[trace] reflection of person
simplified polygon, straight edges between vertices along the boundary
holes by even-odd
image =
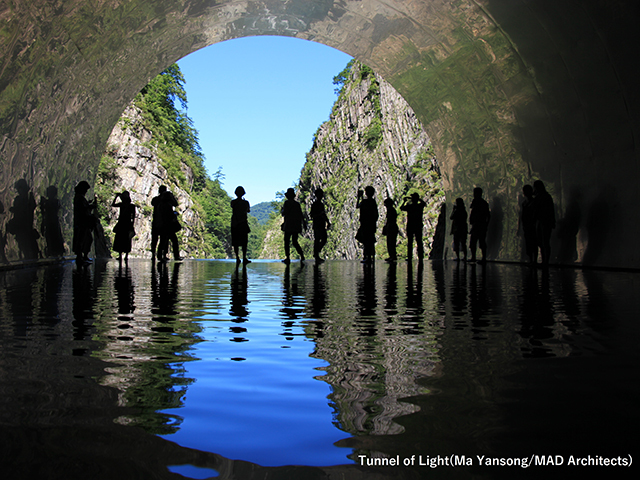
[[[291,242],[299,255],[302,262],[305,260],[304,254],[298,242],[298,236],[306,227],[306,222],[300,205],[295,199],[295,192],[293,188],[289,188],[284,195],[286,199],[281,210],[281,213],[284,219],[282,226],[284,234],[284,241],[285,257],[284,263],[290,263],[290,244]]]
[[[462,198],[457,198],[450,218],[452,220],[451,233],[453,236],[453,249],[456,254],[456,259],[460,261],[460,251],[463,251],[465,262],[467,258],[466,241],[468,232],[467,225],[467,212]]]
[[[251,263],[247,256],[248,235],[250,231],[247,214],[250,212],[250,205],[248,201],[242,198],[246,192],[242,186],[238,186],[235,191],[237,198],[231,201],[232,216],[231,219],[231,239],[236,258],[236,264],[240,263],[239,251],[241,246],[243,255],[243,260],[244,264]]]
[[[356,206],[360,211],[360,226],[356,235],[356,240],[360,241],[363,245],[363,262],[373,262],[375,255],[376,230],[377,226],[378,214],[377,204],[374,198],[375,190],[372,186],[367,186],[364,191],[358,189]]]
[[[75,188],[74,204],[74,220],[73,224],[74,230],[72,251],[76,254],[76,260],[79,265],[92,262],[88,256],[93,241],[92,232],[95,226],[96,218],[92,213],[97,204],[95,197],[91,203],[84,197],[90,188],[89,184],[85,181],[80,181]]]
[[[423,211],[426,204],[420,197],[419,193],[415,192],[408,197],[405,197],[400,209],[407,212],[407,222],[406,227],[408,243],[407,258],[410,261],[413,255],[413,241],[415,237],[418,259],[422,260],[424,256],[424,248],[422,239],[423,227]]]
[[[536,225],[535,210],[533,194],[533,187],[530,185],[525,185],[522,190],[525,198],[521,205],[519,220],[519,227],[522,227],[525,244],[525,252],[529,258],[529,262],[533,264],[537,263],[538,248],[536,234]]]
[[[59,221],[60,200],[57,197],[57,188],[54,186],[48,186],[46,193],[47,197],[42,197],[40,201],[40,206],[42,213],[42,217],[41,232],[45,239],[46,243],[46,256],[59,257],[64,255],[64,242]]]
[[[119,218],[114,228],[115,237],[113,245],[113,250],[119,253],[119,261],[122,261],[122,254],[125,253],[125,261],[128,261],[128,255],[131,250],[132,238],[135,236],[134,223],[136,212],[136,207],[131,201],[129,191],[125,191],[120,194],[116,194],[111,206],[120,208]],[[116,202],[119,196],[121,202]]]
[[[33,225],[36,202],[34,196],[29,187],[25,179],[20,179],[15,184],[15,188],[18,193],[10,210],[13,214],[13,216],[7,225],[8,232],[14,235],[19,248],[20,254],[23,259],[31,259],[39,257],[39,249],[37,243],[38,234]]]
[[[317,262],[325,261],[319,256],[322,249],[326,244],[328,236],[327,235],[327,229],[330,228],[330,222],[326,214],[325,206],[322,201],[324,197],[324,191],[320,188],[316,188],[315,193],[316,198],[311,207],[310,214],[312,221],[314,236],[314,257]]]
[[[556,226],[554,202],[551,196],[546,190],[545,186],[541,180],[536,180],[533,185],[534,195],[534,207],[536,227],[536,236],[541,255],[541,261],[543,265],[548,265],[550,257],[550,241],[552,230]]]
[[[397,213],[393,199],[387,197],[384,201],[384,205],[386,209],[386,219],[382,234],[386,236],[386,240],[388,255],[387,262],[391,262],[396,261],[397,257],[396,245],[398,232],[399,231],[397,223]]]
[[[486,237],[488,225],[490,218],[490,211],[488,203],[482,197],[483,191],[481,187],[476,187],[473,191],[474,198],[471,203],[470,209],[469,222],[471,226],[470,237],[471,263],[476,261],[476,247],[479,244],[482,255],[482,262],[486,262],[486,249],[487,251]]]

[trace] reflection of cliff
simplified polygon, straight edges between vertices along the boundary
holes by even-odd
[[[110,362],[109,375],[102,377],[102,383],[116,388],[119,392],[119,402],[120,406],[136,408],[137,412],[135,419],[120,417],[119,422],[140,424],[155,434],[166,434],[177,430],[180,420],[176,417],[156,412],[160,409],[181,407],[187,386],[194,381],[184,376],[183,361],[191,359],[184,354],[198,339],[196,335],[199,329],[194,323],[179,321],[179,293],[185,285],[180,276],[179,264],[170,264],[158,269],[151,265],[151,271],[115,265],[110,273],[113,278],[105,283],[102,301],[113,301],[113,308],[119,313],[115,318],[103,320],[100,324],[97,339],[103,341],[103,349],[96,355]]]
[[[344,268],[349,271],[347,275],[339,275],[339,271],[328,270],[326,282],[330,287],[329,291],[322,290],[326,280],[316,272],[313,277],[314,284],[310,312],[318,311],[318,307],[324,310],[323,320],[310,321],[306,332],[313,337],[316,345],[313,356],[327,360],[331,364],[325,368],[326,374],[318,378],[330,384],[334,390],[330,397],[336,411],[336,421],[341,429],[354,435],[363,434],[380,435],[401,433],[404,429],[393,419],[416,411],[417,407],[401,400],[424,392],[415,380],[430,374],[438,361],[436,339],[441,329],[442,319],[438,312],[422,305],[422,272],[409,271],[406,277],[396,278],[394,266],[379,268],[375,271],[361,270],[359,264],[352,264]]]

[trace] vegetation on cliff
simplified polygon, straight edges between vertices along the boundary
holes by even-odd
[[[211,175],[207,173],[204,163],[204,157],[198,142],[198,133],[191,120],[186,113],[187,103],[184,76],[175,63],[157,76],[139,93],[123,115],[112,133],[107,149],[100,164],[96,184],[96,191],[99,201],[99,215],[108,236],[116,221],[117,211],[110,206],[115,193],[127,189],[138,189],[132,193],[139,207],[136,230],[138,234],[134,242],[134,253],[146,256],[150,247],[150,229],[152,213],[151,198],[157,194],[157,186],[164,184],[181,198],[182,220],[185,228],[178,233],[182,251],[189,256],[203,258],[226,258],[232,255],[229,226],[231,215],[230,198],[221,185],[224,176],[220,170]],[[256,219],[251,218],[250,251],[259,249],[262,238],[262,228]],[[128,173],[127,169],[136,171],[139,176],[146,175],[154,177],[140,186],[135,176],[133,181],[126,179]]]
[[[354,239],[359,224],[356,206],[356,192],[369,184],[375,187],[379,213],[377,255],[384,258],[387,254],[382,229],[385,219],[384,198],[392,198],[396,204],[400,234],[398,238],[398,253],[401,257],[406,254],[405,213],[398,210],[405,197],[417,192],[426,202],[423,237],[427,254],[430,252],[438,221],[440,206],[444,200],[440,172],[430,140],[413,111],[397,92],[370,68],[354,60],[341,72],[334,77],[338,97],[332,109],[330,119],[318,128],[302,169],[296,190],[304,211],[309,212],[316,188],[322,188],[325,193],[324,203],[333,227],[328,233],[328,240],[322,255],[328,258],[352,259],[360,256],[361,247]],[[277,214],[271,222],[262,254],[264,258],[282,257],[282,234],[278,231],[281,220]],[[312,252],[312,231],[307,231],[300,243],[308,257]]]

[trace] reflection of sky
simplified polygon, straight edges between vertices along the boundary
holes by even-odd
[[[284,335],[283,319],[278,317],[271,298],[261,299],[255,273],[251,272],[248,287],[251,300],[251,314],[242,325],[247,331],[239,334],[231,330],[237,323],[223,316],[205,315],[204,329],[200,334],[204,341],[195,346],[192,354],[202,360],[186,364],[186,376],[198,379],[194,384],[190,385],[182,408],[163,412],[184,418],[177,433],[163,437],[186,447],[214,452],[232,459],[239,458],[265,466],[300,464],[320,466],[351,463],[347,456],[352,450],[335,447],[333,443],[349,435],[334,427],[332,409],[327,398],[331,391],[329,384],[313,378],[322,374],[318,369],[327,366],[326,362],[310,357],[315,345],[303,336],[302,326],[289,327]]]

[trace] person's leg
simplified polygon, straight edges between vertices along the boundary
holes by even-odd
[[[158,236],[157,229],[153,227],[152,226],[151,241],[151,248],[152,260],[154,260],[156,256],[156,251],[158,243]]]
[[[476,261],[476,249],[478,240],[476,231],[472,231],[471,234],[469,248],[471,255],[471,261],[474,262]]]
[[[424,256],[424,247],[422,239],[422,230],[415,231],[417,250],[418,257],[421,261],[422,260]]]
[[[411,261],[413,258],[413,233],[411,230],[407,231],[407,260]]]
[[[290,244],[291,234],[286,232],[284,234],[284,243],[285,257],[285,261],[289,261],[290,259]]]
[[[293,245],[300,257],[300,260],[303,261],[305,260],[304,254],[298,242],[298,234],[293,232],[292,237],[292,241]]]

